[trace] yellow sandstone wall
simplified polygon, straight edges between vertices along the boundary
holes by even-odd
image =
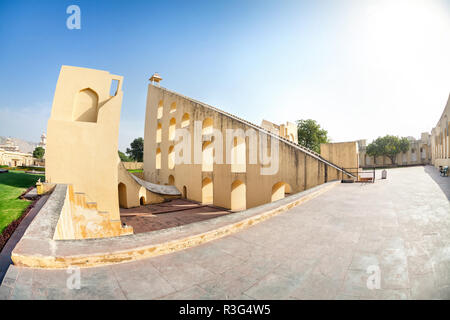
[[[86,201],[86,196],[82,193],[75,193],[72,185],[68,185],[66,194],[53,239],[56,240],[67,240],[86,239],[112,237],[120,235],[133,233],[132,227],[122,227],[121,220],[113,220],[108,212],[102,212],[97,210],[97,205]]]
[[[325,167],[327,167],[327,181],[339,178],[336,169],[320,160],[318,155],[313,156],[286,141],[279,139],[279,168],[277,173],[273,175],[261,175],[260,170],[262,166],[258,157],[256,164],[249,164],[249,144],[259,144],[259,134],[256,141],[250,141],[249,137],[245,137],[245,145],[246,163],[244,172],[232,172],[232,165],[226,163],[226,129],[241,129],[245,131],[250,128],[256,128],[258,133],[261,128],[217,109],[157,86],[149,84],[148,89],[145,126],[144,149],[144,179],[153,183],[168,184],[173,183],[181,193],[189,199],[201,202],[206,199],[205,195],[209,189],[206,183],[204,188],[202,183],[211,179],[213,192],[212,201],[214,205],[234,210],[235,204],[240,204],[238,209],[250,208],[270,202],[279,190],[275,187],[282,185],[286,195],[299,192],[325,182]],[[222,164],[214,163],[211,170],[202,170],[202,164],[177,164],[173,168],[169,168],[169,152],[175,145],[175,141],[171,140],[170,133],[173,128],[182,128],[182,123],[191,135],[192,141],[194,137],[194,121],[200,121],[204,123],[211,121],[214,129],[218,130],[222,133],[223,139],[221,146],[215,145],[216,141],[212,138],[213,148],[222,147],[223,155]],[[157,168],[157,153],[160,149],[160,168]],[[191,141],[191,160],[194,156],[194,142]],[[266,148],[270,149],[270,139]],[[240,183],[244,184],[244,189]]]
[[[323,158],[326,159],[343,168],[350,168],[354,169],[359,168],[359,157],[358,144],[355,140],[351,142],[329,143],[320,145],[320,153]]]
[[[450,166],[450,114],[450,94],[448,100],[448,101],[438,122],[436,126],[432,129],[431,134],[431,143],[432,163],[435,167],[444,166]]]
[[[123,78],[104,71],[67,66],[62,66],[56,87],[51,115],[47,127],[46,168],[46,182],[51,183],[72,185],[74,194],[82,194],[86,202],[95,203],[96,211],[90,213],[89,217],[94,221],[94,216],[103,221],[99,215],[108,216],[109,220],[118,222],[119,230],[115,233],[108,230],[98,231],[99,235],[106,234],[120,235],[120,218],[118,198],[118,137],[121,105],[123,96],[122,87]],[[74,221],[61,221],[62,225],[67,225],[90,221],[81,219]],[[117,89],[110,94],[113,81],[117,82]]]

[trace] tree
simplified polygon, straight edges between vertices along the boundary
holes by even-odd
[[[408,151],[409,147],[409,143],[408,139],[404,137],[400,138],[398,136],[386,135],[386,136],[378,138],[367,146],[366,151],[367,154],[374,157],[374,161],[376,156],[385,156],[390,159],[392,164],[395,164],[395,160],[397,156],[400,152],[404,152]]]
[[[39,146],[35,148],[33,152],[33,157],[38,159],[42,159],[43,158],[45,153],[45,149],[43,147]]]
[[[143,160],[144,141],[142,137],[141,137],[134,139],[132,143],[130,145],[131,149],[127,147],[126,153],[131,159],[138,162],[142,162]]]
[[[316,121],[311,119],[306,120],[299,120],[295,123],[297,123],[298,137],[298,141],[299,145],[303,146],[312,150],[320,154],[320,143],[327,143],[330,141],[327,135],[329,133],[325,130],[319,125]]]
[[[372,156],[374,161],[374,165],[376,162],[376,157],[382,155],[379,152],[377,144],[371,143],[366,147],[366,153],[368,156]]]
[[[132,160],[124,153],[120,151],[118,151],[119,156],[121,161],[124,162],[131,162]]]

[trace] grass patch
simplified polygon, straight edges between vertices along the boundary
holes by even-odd
[[[32,203],[30,201],[24,200],[18,198],[26,189],[34,185],[39,178],[43,181],[45,180],[45,176],[36,174],[28,174],[18,171],[11,171],[7,173],[0,173],[0,235],[6,227],[13,221],[19,218],[27,207]]]
[[[133,173],[139,172],[143,172],[143,169],[129,169],[126,171]]]

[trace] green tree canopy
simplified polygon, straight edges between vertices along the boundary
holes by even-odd
[[[141,162],[143,161],[143,157],[144,141],[142,137],[140,137],[133,140],[130,145],[131,149],[127,147],[126,154],[134,161]]]
[[[33,152],[33,157],[38,159],[42,159],[43,158],[45,153],[45,149],[43,147],[39,146],[35,148]]]
[[[133,160],[131,159],[124,153],[120,151],[118,151],[119,156],[121,161],[124,162],[130,162]]]
[[[297,125],[298,135],[298,143],[303,146],[312,150],[320,154],[320,143],[329,143],[329,139],[327,135],[329,133],[322,128],[316,121],[311,119],[301,120],[296,121]]]
[[[389,158],[394,165],[397,154],[408,151],[410,145],[408,139],[404,137],[401,138],[397,136],[387,135],[386,136],[377,138],[377,139],[368,145],[366,149],[366,153],[370,156],[376,157],[377,156],[385,156]]]

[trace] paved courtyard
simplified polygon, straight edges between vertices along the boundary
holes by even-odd
[[[341,184],[318,197],[244,231],[193,248],[154,258],[104,267],[81,269],[81,286],[79,290],[67,288],[66,281],[70,275],[64,270],[45,270],[10,267],[0,289],[0,299],[450,299],[450,178],[439,177],[437,170],[429,166],[388,170],[388,180],[377,180],[375,184]],[[367,288],[368,268],[380,272],[380,288],[371,290]]]

